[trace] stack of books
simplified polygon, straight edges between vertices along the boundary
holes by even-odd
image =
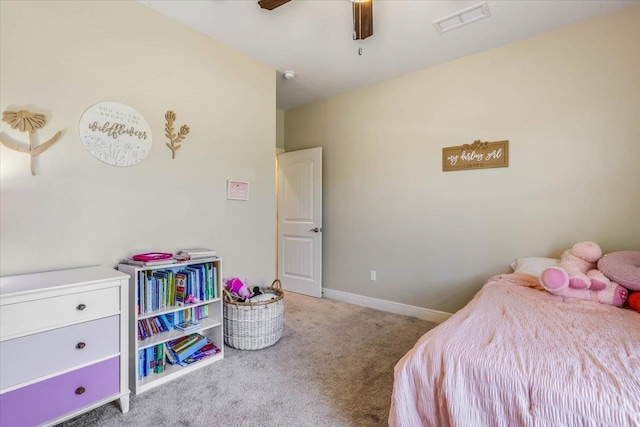
[[[211,341],[206,344],[199,350],[192,355],[188,357],[183,361],[178,363],[181,366],[186,366],[210,356],[220,353],[222,351]]]
[[[195,354],[209,344],[213,344],[208,338],[196,333],[187,335],[165,343],[167,359],[171,364],[182,364],[186,359]]]
[[[192,260],[199,259],[216,257],[217,255],[216,251],[211,249],[205,248],[194,248],[192,249],[184,249],[179,251],[177,255],[184,256],[188,256]]]
[[[188,321],[187,321],[175,325],[175,329],[178,329],[183,331],[187,331],[200,328],[200,324],[196,322]]]
[[[139,266],[157,266],[177,263],[179,261],[173,257],[171,258],[155,260],[146,260],[148,261],[135,260],[132,258],[126,258],[120,261],[124,264]]]

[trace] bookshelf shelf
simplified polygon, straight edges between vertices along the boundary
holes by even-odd
[[[186,334],[197,333],[201,334],[208,329],[220,326],[222,322],[209,318],[199,320],[200,327],[187,331],[185,331],[174,329],[150,337],[143,340],[139,340],[138,346],[138,350],[140,350],[160,344],[180,337]]]
[[[176,378],[194,371],[222,359],[223,357],[222,353],[213,355],[185,367],[174,365],[167,365],[165,370],[161,374],[156,374],[152,377],[147,377],[144,379],[137,382],[137,390],[136,394],[142,393]]]
[[[129,292],[129,384],[132,392],[139,394],[212,363],[221,360],[224,356],[221,287],[222,278],[221,258],[212,257],[176,263],[141,266],[120,263],[117,269],[130,275]],[[186,366],[172,365],[167,359],[164,349],[168,342],[195,333],[199,334],[209,339],[220,349],[220,353],[212,355]],[[173,329],[157,332],[143,339],[139,338],[138,323],[152,322],[160,316],[164,316],[174,324],[197,313],[207,316],[196,320],[200,327],[186,331]],[[202,292],[201,301],[180,306],[171,301],[175,298],[178,273],[189,275],[189,271],[193,276],[189,277],[189,288],[195,293]],[[144,356],[156,351],[152,359],[160,357],[156,364],[163,364],[161,372],[143,367],[145,361]],[[167,307],[159,308],[165,304],[158,301],[166,301]]]

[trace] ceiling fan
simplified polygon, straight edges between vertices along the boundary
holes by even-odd
[[[353,40],[361,40],[373,35],[373,15],[372,6],[373,0],[351,0],[353,7]],[[261,8],[269,10],[272,10],[287,3],[292,0],[259,0],[258,3]]]

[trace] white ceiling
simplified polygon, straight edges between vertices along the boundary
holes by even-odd
[[[441,1],[419,0],[373,0],[374,35],[362,41],[352,40],[352,10],[350,0],[294,0],[272,11],[260,9],[256,0],[139,0],[140,2],[262,62],[277,70],[277,107],[285,110],[452,60],[457,58],[530,37],[578,22],[640,4],[640,0],[619,1],[559,0],[526,1],[522,0],[487,0],[492,16],[439,35],[431,22],[465,8],[478,4],[480,0],[457,0]],[[293,70],[298,74],[293,80],[285,80],[281,74],[286,70]],[[358,54],[358,47],[362,47],[362,55]]]

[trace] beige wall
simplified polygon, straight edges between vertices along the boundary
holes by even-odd
[[[285,147],[285,114],[284,110],[276,109],[276,147],[284,149]]]
[[[515,257],[556,255],[577,241],[594,240],[606,251],[640,249],[640,6],[626,11],[468,57],[286,112],[286,151],[318,146],[324,147],[324,287],[434,309],[452,312],[463,306],[489,276],[506,271]],[[442,147],[506,139],[510,140],[510,164],[508,168],[442,173]],[[369,270],[377,270],[378,281],[369,281]]]
[[[95,264],[115,265],[120,258],[143,251],[175,251],[183,247],[203,246],[216,248],[224,259],[224,276],[237,275],[254,283],[271,283],[275,275],[273,239],[275,224],[274,182],[275,110],[275,71],[178,23],[137,2],[82,2],[2,1],[1,10],[0,106],[2,111],[22,109],[45,113],[50,121],[37,135],[42,142],[61,129],[62,139],[36,159],[37,177],[30,176],[28,156],[1,147],[1,274],[6,275]],[[80,116],[89,106],[102,101],[116,101],[132,106],[146,118],[153,132],[153,150],[142,163],[129,167],[108,166],[91,156],[79,140],[77,128]],[[187,124],[191,130],[173,161],[166,145],[164,114],[168,109],[177,112],[176,125]],[[226,201],[226,179],[250,181],[250,201]],[[27,134],[21,134],[2,123],[2,136],[24,142]]]

